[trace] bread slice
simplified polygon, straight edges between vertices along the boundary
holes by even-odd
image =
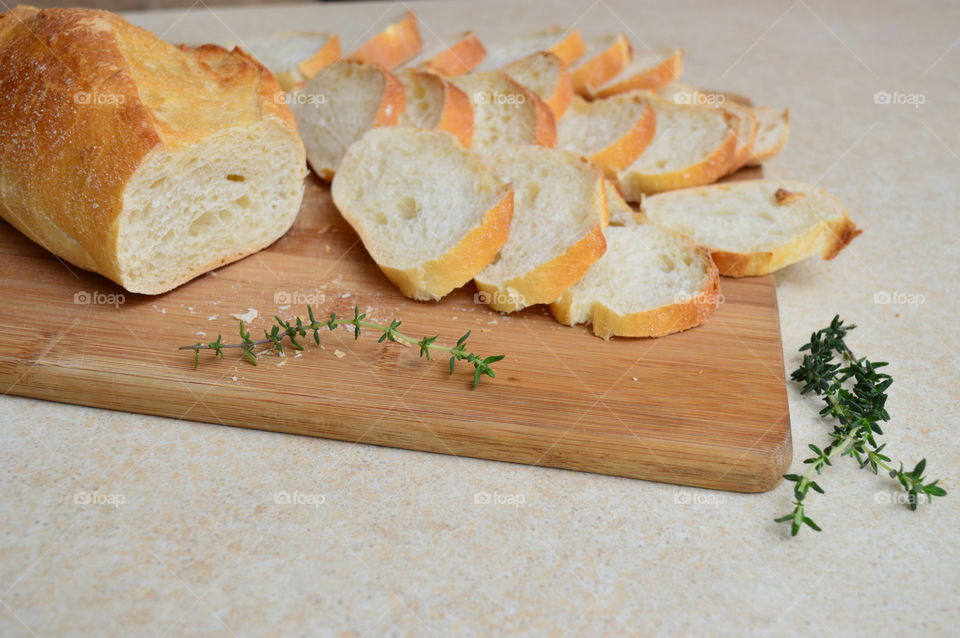
[[[556,147],[583,155],[604,168],[610,176],[616,176],[616,171],[628,167],[644,150],[653,138],[656,127],[656,116],[645,95],[641,93],[630,93],[589,102],[575,96],[565,116],[559,121]]]
[[[632,54],[632,48],[623,33],[618,35],[595,38],[586,42],[586,51],[583,57],[584,61],[570,72],[575,92],[586,97],[592,96],[594,87],[602,86],[622,72],[630,62]]]
[[[404,108],[404,89],[399,80],[379,65],[348,60],[341,60],[330,65],[320,74],[309,80],[289,97],[310,165],[318,176],[327,180],[331,179],[350,145],[372,127],[396,125]]]
[[[473,110],[468,97],[464,92],[438,75],[415,68],[406,68],[397,72],[396,76],[403,85],[405,93],[405,106],[399,118],[399,125],[428,129],[440,129],[454,134],[465,148],[471,147],[473,131]]]
[[[332,197],[337,208],[357,232],[371,256],[387,277],[408,297],[419,300],[437,300],[468,281],[490,263],[507,240],[513,208],[513,193],[475,155],[463,148],[451,133],[399,127],[374,128],[351,146],[332,184]]]
[[[421,52],[423,45],[416,17],[412,11],[407,11],[403,18],[385,29],[373,37],[350,54],[349,59],[357,61],[378,64],[388,70],[392,70],[413,58]]]
[[[758,107],[754,109],[758,124],[758,131],[747,164],[751,166],[758,165],[779,153],[786,144],[789,134],[789,109],[780,110],[772,107]]]
[[[630,218],[624,225],[610,226],[605,230],[607,252],[587,272],[579,282],[564,292],[560,299],[550,305],[551,312],[559,322],[568,325],[591,323],[594,334],[605,339],[615,336],[634,337],[658,337],[695,327],[703,323],[718,306],[722,299],[717,268],[711,259],[709,252],[682,235],[652,223]]]
[[[680,188],[712,183],[727,172],[737,144],[737,118],[724,110],[709,107],[680,105],[649,94],[650,103],[656,113],[657,125],[653,140],[643,153],[628,167],[619,173],[620,187],[628,201],[640,201],[642,195]]]
[[[273,72],[284,91],[289,91],[314,75],[322,68],[339,59],[341,55],[340,41],[338,35],[313,32],[281,32],[270,35],[250,38],[243,41],[242,47]]]
[[[573,96],[572,82],[565,65],[559,57],[548,51],[535,53],[516,61],[506,66],[502,69],[518,82],[538,95],[550,109],[555,119],[559,121],[568,107]]]
[[[824,259],[831,259],[861,232],[850,219],[846,210],[838,200],[819,188],[798,181],[745,180],[666,193],[646,198],[642,205],[644,213],[650,220],[686,235],[710,249],[722,275],[737,277],[766,274],[819,253]]]
[[[498,155],[496,167],[501,176],[513,184],[515,195],[514,216],[509,239],[493,262],[474,278],[484,303],[499,311],[510,312],[535,304],[555,301],[565,289],[576,283],[605,250],[603,228],[608,222],[602,171],[585,159],[574,154],[535,146],[522,146]]]
[[[504,72],[472,72],[451,80],[470,98],[474,113],[473,149],[482,152],[494,152],[517,145],[534,144],[553,147],[556,141],[556,128],[554,118],[549,108],[535,93],[519,84]]]
[[[605,183],[605,194],[608,211],[609,223],[610,226],[618,226],[631,225],[645,219],[641,213],[633,208],[630,204],[626,202],[614,181],[608,179]]]
[[[674,103],[684,105],[706,105],[706,100],[702,92],[696,88],[681,82],[675,81],[661,87],[655,91],[658,96]]]
[[[683,71],[684,49],[671,49],[659,48],[650,51],[647,55],[635,56],[630,62],[614,79],[607,84],[594,88],[598,85],[589,85],[584,89],[592,98],[600,98],[636,90],[658,90],[679,78]]]
[[[487,46],[487,55],[484,61],[477,69],[482,71],[497,70],[515,61],[541,51],[548,51],[558,56],[567,68],[574,63],[584,54],[585,46],[579,30],[575,29],[566,29],[555,26],[526,35],[515,39],[497,42]]]
[[[758,121],[753,107],[744,105],[728,99],[723,104],[721,108],[737,117],[737,142],[726,174],[732,174],[744,166],[752,155],[752,150],[758,134]]]
[[[456,77],[474,69],[477,65],[481,63],[486,55],[485,48],[479,39],[471,30],[456,37],[451,45],[446,41],[441,41],[429,50],[425,50],[414,60],[410,64],[444,77]]]

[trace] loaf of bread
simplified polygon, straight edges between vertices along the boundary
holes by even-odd
[[[100,273],[132,292],[155,294],[165,292],[205,272],[258,251],[279,238],[295,220],[304,191],[304,149],[278,83],[269,71],[240,50],[229,51],[213,45],[179,49],[105,11],[19,7],[0,16],[0,215],[35,242],[76,266]]]

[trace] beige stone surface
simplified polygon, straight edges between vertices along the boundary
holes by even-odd
[[[836,312],[861,326],[851,339],[856,352],[889,361],[896,381],[890,393],[889,452],[910,464],[924,456],[952,495],[915,513],[890,502],[893,484],[840,462],[823,481],[828,494],[810,498],[810,512],[826,530],[792,539],[772,519],[790,507],[789,489],[759,495],[729,494],[616,478],[280,435],[4,397],[0,404],[0,625],[1,636],[528,635],[793,636],[952,635],[960,620],[960,504],[957,433],[960,203],[957,194],[960,160],[959,5],[947,2],[891,3],[796,0],[723,2],[604,0],[594,3],[415,3],[427,35],[445,36],[472,27],[483,37],[507,36],[551,24],[575,24],[589,34],[623,29],[648,45],[677,45],[687,49],[687,82],[749,94],[757,103],[792,107],[793,136],[784,152],[766,166],[767,174],[816,182],[843,199],[866,232],[834,262],[808,261],[777,273],[787,368],[797,366],[796,347]],[[190,10],[129,16],[169,40],[238,42],[257,32],[302,28],[340,31],[346,47],[375,31],[406,6],[386,3],[209,10],[201,3]],[[815,403],[790,388],[796,454],[828,440]],[[888,105],[874,100],[880,90],[895,96]],[[490,504],[475,503],[477,493],[493,493]]]

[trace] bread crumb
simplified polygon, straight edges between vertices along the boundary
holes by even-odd
[[[279,311],[280,310],[286,310],[290,308],[289,304],[285,305],[278,306]]]
[[[213,314],[208,317],[208,321],[210,321],[215,320],[219,318],[219,315],[217,314]]]
[[[483,333],[487,333],[491,332],[491,329],[487,328],[482,328],[481,331]]]
[[[248,308],[247,312],[242,314],[238,313],[233,313],[231,316],[246,323],[250,323],[256,319],[259,315],[258,310],[253,308]]]
[[[341,359],[345,357],[345,353],[338,349],[334,351],[334,355],[339,359]]]
[[[348,298],[352,296],[352,293],[348,292],[340,294],[340,298]]]
[[[638,380],[638,377],[634,376],[633,378],[632,376],[632,380],[635,382],[639,381]]]
[[[206,333],[202,331],[197,331],[195,334],[196,336],[201,337],[205,337],[206,335]]]

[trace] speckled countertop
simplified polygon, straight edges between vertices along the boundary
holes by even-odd
[[[947,636],[960,621],[960,506],[957,439],[960,204],[957,195],[960,166],[960,5],[944,2],[741,1],[709,4],[689,1],[609,2],[590,3],[415,3],[425,33],[445,35],[471,27],[488,40],[554,24],[575,24],[589,34],[624,29],[647,44],[685,46],[689,83],[740,92],[763,104],[791,106],[794,133],[786,150],[766,167],[768,174],[817,182],[844,200],[866,233],[834,262],[806,261],[776,275],[788,368],[796,366],[795,348],[836,312],[862,326],[851,339],[857,352],[892,361],[890,451],[912,464],[922,456],[955,494],[915,513],[893,503],[893,485],[841,462],[823,482],[829,494],[810,501],[824,532],[791,539],[770,520],[790,507],[788,488],[754,496],[712,492],[646,482],[213,426],[7,397],[0,399],[0,628],[1,636],[524,635],[880,635]],[[257,32],[304,28],[339,31],[346,46],[404,10],[402,2],[209,11],[200,3],[189,11],[130,15],[132,20],[173,41],[238,41]],[[789,390],[796,452],[828,440],[814,403]],[[483,491],[513,496],[502,504],[476,505],[473,494]]]

